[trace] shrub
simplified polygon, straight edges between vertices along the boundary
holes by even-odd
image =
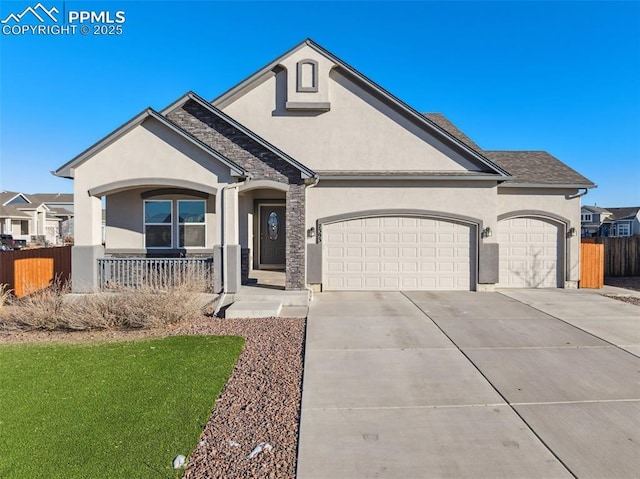
[[[3,311],[0,326],[6,329],[37,330],[80,330],[153,328],[199,317],[202,313],[202,302],[197,299],[197,288],[187,282],[164,290],[156,290],[149,288],[130,289],[126,288],[115,288],[111,291],[84,295],[69,295],[69,287],[55,284],[51,287],[15,301],[11,308],[7,308]]]

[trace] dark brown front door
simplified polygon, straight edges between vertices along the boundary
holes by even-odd
[[[259,253],[260,251],[259,264],[259,268],[285,268],[285,262],[286,234],[285,209],[285,205],[267,204],[261,204],[259,207],[259,218],[260,222],[259,227]]]

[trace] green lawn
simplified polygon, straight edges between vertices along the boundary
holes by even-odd
[[[180,453],[187,456],[196,445],[199,436],[244,344],[240,337],[182,336],[160,339],[74,345],[0,345],[0,478],[92,479],[105,478],[175,478],[171,460]]]

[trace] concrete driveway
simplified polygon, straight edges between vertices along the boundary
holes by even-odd
[[[640,308],[595,294],[562,290],[530,290],[499,293],[445,292],[387,293],[383,292],[323,293],[315,296],[308,318],[297,479],[418,478],[610,478],[638,477],[640,469],[640,357],[633,355],[640,350]]]

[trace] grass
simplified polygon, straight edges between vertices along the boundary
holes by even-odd
[[[244,344],[241,337],[178,336],[158,339],[96,344],[0,345],[0,478],[83,478],[176,478],[171,461],[179,454],[188,455],[194,448],[217,398],[229,376]]]

